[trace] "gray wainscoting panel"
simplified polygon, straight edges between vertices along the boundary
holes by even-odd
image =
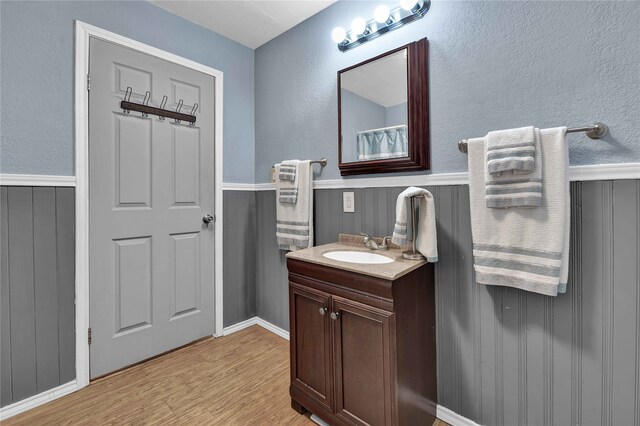
[[[224,191],[223,206],[224,212],[224,267],[223,296],[224,300],[223,326],[229,326],[256,316],[256,280],[255,261],[257,239],[256,234],[256,206],[255,193],[251,191]]]
[[[0,379],[1,406],[7,405],[71,381],[75,378],[75,258],[74,249],[75,211],[74,188],[64,188],[0,187],[1,296]]]
[[[10,302],[9,279],[9,271],[8,266],[9,262],[8,249],[8,216],[6,213],[8,210],[8,193],[6,187],[0,187],[0,406],[4,406],[9,404],[13,401],[12,390],[11,363],[11,348],[10,341],[11,337],[10,320]]]
[[[572,233],[570,277],[567,294],[553,298],[514,289],[474,284],[468,186],[427,187],[435,197],[440,261],[436,265],[436,284],[439,404],[483,425],[576,425],[640,425],[640,226],[640,180],[572,182]],[[403,188],[315,190],[315,228],[317,245],[333,242],[339,232],[353,233],[364,232],[379,236],[392,233],[396,198]],[[260,317],[288,330],[286,259],[275,244],[275,191],[257,192],[257,310]],[[342,213],[342,194],[345,190],[355,192],[355,213]]]
[[[35,289],[35,332],[36,352],[39,356],[36,365],[37,387],[38,393],[56,386],[60,383],[58,340],[58,323],[49,319],[57,317],[58,313],[56,226],[56,189],[51,187],[33,188],[33,244],[34,262],[33,266]]]
[[[380,236],[391,235],[395,218],[395,209],[397,197],[404,188],[357,188],[345,190],[315,190],[314,204],[316,241],[315,245],[320,245],[335,242],[338,233],[358,234],[363,231],[371,235]],[[355,213],[343,213],[343,192],[354,192]]]
[[[288,283],[285,252],[278,249],[276,241],[276,204],[275,191],[257,191],[256,196],[256,208],[258,221],[256,247],[256,292],[257,316],[285,330],[289,330],[288,303]]]
[[[75,190],[68,188],[56,188],[56,243],[57,265],[58,297],[58,331],[59,341],[58,345],[59,355],[60,383],[63,384],[75,379],[75,256]]]

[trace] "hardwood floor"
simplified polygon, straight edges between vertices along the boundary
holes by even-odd
[[[2,426],[22,425],[194,425],[316,425],[306,416],[300,415],[290,408],[289,386],[289,342],[257,325],[222,338],[209,339],[95,381],[84,389],[2,422]],[[437,421],[437,425],[446,425]]]
[[[288,394],[289,374],[289,342],[257,325],[222,338],[206,340],[96,381],[80,391],[2,422],[2,426],[19,425],[69,425],[92,424],[173,425],[204,424],[237,425],[270,424],[315,425],[306,417],[298,414],[290,408],[290,399]]]

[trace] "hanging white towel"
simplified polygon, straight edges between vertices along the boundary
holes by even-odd
[[[531,126],[519,128],[502,130],[489,132],[486,137],[487,163],[487,170],[491,175],[500,176],[502,172],[511,171],[516,174],[525,174],[533,171],[535,164],[535,146],[534,142],[535,136],[534,128]]]
[[[570,215],[569,204],[568,146],[565,137],[566,127],[537,131],[540,141],[543,192],[541,206],[533,209],[494,209],[486,207],[485,192],[485,138],[472,139],[468,143],[471,217],[474,261],[477,283],[506,286],[554,296],[565,291],[568,275]]]
[[[434,200],[433,196],[428,190],[416,187],[409,187],[398,196],[396,206],[396,220],[392,237],[392,243],[399,245],[404,245],[407,240],[407,207],[408,197],[413,196],[417,196],[415,200],[419,203],[418,226],[418,232],[413,230],[416,241],[416,248],[430,263],[438,262],[437,241]]]
[[[540,141],[539,132],[535,132],[533,137],[535,152],[534,170],[525,174],[515,174],[516,170],[506,171],[496,174],[489,173],[488,168],[485,168],[485,184],[486,206],[493,208],[528,207],[537,207],[541,205],[542,201],[542,190],[543,192]],[[485,137],[485,155],[488,161],[489,149],[487,139]]]
[[[279,202],[281,193],[284,186],[288,184],[279,179],[276,180],[276,215],[277,223],[276,238],[280,249],[292,251],[313,246],[313,185],[310,159],[298,162],[297,175],[296,179],[298,183],[297,201],[295,204]],[[280,164],[276,166],[276,173],[279,175]]]

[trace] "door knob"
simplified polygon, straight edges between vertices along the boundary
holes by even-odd
[[[339,312],[332,312],[330,315],[330,316],[332,320],[336,320],[338,319],[340,315]]]
[[[204,216],[203,219],[202,219],[205,224],[207,224],[211,223],[214,219],[214,217],[212,215],[208,214]]]
[[[326,307],[322,307],[320,308],[319,309],[319,313],[324,316],[326,313],[328,309]]]

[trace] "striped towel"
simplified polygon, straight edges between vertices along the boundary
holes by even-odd
[[[469,185],[474,264],[477,283],[512,287],[552,296],[565,292],[568,275],[570,216],[569,204],[568,147],[565,136],[566,127],[538,131],[540,141],[541,161],[537,163],[542,170],[542,183],[545,188],[540,207],[533,209],[487,209],[484,191],[486,170],[483,138],[471,139],[468,144],[469,162]]]
[[[285,188],[283,187],[279,192],[279,202],[282,203],[296,204],[298,195],[298,189],[295,187],[289,187]]]
[[[279,171],[278,176],[280,180],[287,181],[295,182],[296,175],[299,162],[299,160],[287,160],[282,162]]]
[[[300,162],[299,160],[288,160],[281,162],[278,174],[277,172],[278,179],[284,183],[289,183],[289,186],[281,188],[279,192],[279,203],[285,203],[294,204],[297,202],[298,194],[298,181],[296,178],[298,169]]]
[[[516,174],[515,170],[502,172],[496,175],[489,172],[488,166],[485,170],[485,185],[486,206],[492,208],[527,207],[539,207],[542,202],[542,192],[543,188],[542,181],[541,153],[540,144],[540,130],[535,128],[534,133],[535,159],[534,164],[537,164],[533,171],[527,174]],[[485,152],[488,165],[490,153],[488,145],[487,138],[485,138]]]
[[[276,202],[276,238],[278,246],[282,250],[290,250],[292,251],[313,246],[313,194],[311,164],[309,160],[305,161],[300,161],[297,172],[297,180],[299,184],[297,191],[297,202],[294,204],[290,203]],[[277,178],[276,182],[277,200],[281,200],[282,192],[287,190],[289,183],[285,183],[281,180]],[[275,165],[276,169],[280,168],[280,165]],[[277,169],[275,173],[280,173]]]
[[[511,171],[516,174],[526,174],[534,171],[535,163],[535,153],[536,149],[534,140],[535,138],[533,126],[489,132],[486,138],[487,164],[487,172],[494,176],[500,176],[502,172]]]

